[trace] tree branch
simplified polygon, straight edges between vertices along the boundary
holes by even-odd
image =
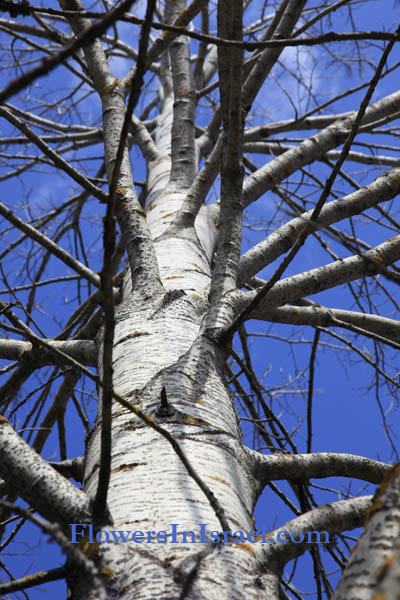
[[[89,42],[100,36],[110,26],[125,12],[130,8],[135,0],[124,0],[110,11],[99,21],[92,24],[89,20],[89,27],[84,30],[77,38],[63,49],[49,57],[44,58],[38,66],[22,75],[8,84],[0,93],[0,104],[5,102],[11,97],[35,81],[37,78],[47,74],[64,61],[75,53],[79,49]]]
[[[206,327],[212,329],[217,326],[220,311],[226,311],[224,305],[224,296],[227,291],[235,287],[240,254],[242,233],[242,205],[241,201],[244,170],[242,156],[243,129],[245,117],[242,106],[242,77],[243,55],[240,50],[220,47],[218,53],[221,111],[223,126],[222,143],[221,194],[221,218],[217,252],[210,292],[210,308]],[[242,6],[240,1],[218,0],[218,34],[238,40],[242,39]]]
[[[81,522],[90,522],[91,516],[90,500],[88,496],[72,484],[64,477],[58,473],[18,435],[4,417],[0,417],[0,474],[16,493],[39,512],[47,519],[56,521],[61,524]]]
[[[371,183],[344,197],[325,204],[319,214],[318,221],[313,224],[316,230],[337,222],[354,215],[359,214],[371,207],[395,197],[400,191],[399,169],[393,169],[380,175]],[[296,237],[309,220],[313,211],[309,210],[302,215],[291,220],[275,230],[270,236],[243,254],[240,263],[238,282],[239,288],[260,270],[272,262],[292,246]]]
[[[0,593],[3,594],[22,590],[46,583],[59,580],[64,579],[68,573],[69,569],[64,564],[63,566],[45,571],[40,571],[32,575],[31,574],[8,582],[0,583]]]
[[[172,190],[176,189],[180,191],[187,190],[192,183],[196,173],[197,164],[195,146],[195,93],[190,56],[189,39],[184,36],[178,36],[169,44],[172,78],[174,92],[173,119],[171,137],[171,168],[169,184]],[[186,0],[179,0],[167,4],[167,14],[169,22],[176,20],[181,13],[185,11]]]
[[[367,511],[371,505],[372,495],[359,498],[340,501],[322,506],[308,512],[286,523],[281,527],[270,534],[271,538],[276,539],[279,531],[287,531],[286,543],[263,544],[259,550],[263,560],[278,563],[281,568],[291,560],[302,555],[311,546],[307,541],[307,533],[317,531],[321,534],[324,530],[331,536],[349,530],[363,526]],[[296,533],[303,533],[305,542],[294,541],[287,538]]]
[[[39,244],[63,262],[75,272],[82,276],[97,288],[100,287],[100,279],[98,275],[73,257],[66,251],[61,248],[49,238],[30,225],[24,222],[2,203],[0,201],[0,214],[17,228],[26,234],[31,239]]]
[[[355,326],[364,335],[371,333],[381,337],[387,344],[394,340],[396,347],[400,342],[400,325],[399,321],[373,314],[351,311],[335,308],[330,308],[322,306],[317,303],[310,303],[310,306],[288,305],[275,308],[270,308],[267,303],[261,306],[253,312],[253,318],[274,322],[284,323],[296,325],[309,325],[315,327],[322,326],[327,327],[331,326],[350,327]]]
[[[380,272],[380,268],[391,264],[400,259],[400,236],[396,236],[362,254],[338,260],[331,263],[287,278],[279,281],[271,288],[268,294],[268,306],[272,307],[294,302],[300,300],[306,296],[318,293],[336,286],[352,281],[361,277],[370,276]],[[238,290],[232,293],[232,300],[236,305],[236,310],[240,311],[245,309],[256,296],[257,292],[243,292]],[[260,308],[255,307],[245,318],[254,318],[252,314],[260,314]]]
[[[285,46],[278,45],[274,45],[275,40],[272,39],[261,42],[269,45],[263,47],[266,49],[257,56],[255,65],[252,68],[244,84],[243,95],[243,105],[250,108],[261,87],[272,68],[276,63]],[[294,28],[299,19],[306,4],[306,0],[289,0],[289,2],[282,2],[284,9],[283,14],[279,15],[279,24],[267,31],[267,34],[279,38],[286,38],[291,35]]]
[[[382,482],[386,474],[392,469],[392,465],[357,455],[325,452],[318,452],[306,454],[262,454],[256,451],[246,448],[247,453],[253,463],[252,468],[254,475],[264,488],[270,480],[284,480],[288,479],[298,482],[304,482],[316,478],[335,477],[339,476],[359,479],[377,484]]]
[[[322,157],[330,150],[343,143],[351,129],[358,112],[356,110],[343,120],[338,120],[313,136],[305,140],[293,149],[276,158],[257,170],[245,180],[243,188],[243,201],[246,206],[258,199],[262,194],[271,189],[290,175],[300,168]],[[361,124],[366,125],[386,117],[395,118],[400,109],[400,92],[396,92],[370,105],[366,110]]]
[[[30,342],[18,340],[4,339],[0,339],[0,359],[19,360],[24,356],[26,358],[38,358],[38,352],[40,352],[40,364],[61,364],[55,358],[53,353],[43,348],[39,350]],[[46,341],[50,346],[58,349],[78,361],[89,366],[97,366],[97,355],[95,343],[89,340],[68,340],[62,341],[47,339]]]
[[[0,505],[31,521],[52,537],[60,546],[62,550],[68,557],[76,569],[83,570],[92,581],[93,589],[99,600],[107,600],[107,595],[102,581],[98,571],[92,560],[85,555],[86,554],[74,545],[72,545],[57,523],[48,523],[25,509],[0,499]]]
[[[101,189],[96,186],[87,178],[74,168],[49,146],[22,121],[15,116],[6,108],[0,106],[0,115],[22,132],[30,140],[47,156],[51,159],[55,167],[60,169],[66,173],[76,182],[91,194],[102,202],[106,202],[107,196]]]

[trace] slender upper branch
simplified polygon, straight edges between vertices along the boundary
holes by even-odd
[[[147,56],[147,69],[161,55],[175,38],[183,33],[183,28],[189,24],[202,9],[208,0],[193,0],[189,6],[178,14],[176,18],[169,28],[168,25],[159,25],[157,29],[166,29],[166,31],[156,39],[149,49]],[[135,67],[133,67],[124,79],[127,82],[132,79],[135,71]],[[143,20],[132,17],[136,23],[143,24]],[[157,25],[152,22],[153,27]]]
[[[172,41],[169,48],[171,63],[171,68],[174,93],[173,118],[171,137],[171,163],[170,184],[178,189],[188,189],[192,183],[195,176],[197,164],[195,146],[195,97],[194,84],[190,59],[189,39],[184,36],[179,36]],[[169,21],[174,21],[185,8],[186,0],[178,0],[167,4]]]
[[[0,116],[3,117],[18,129],[44,153],[48,157],[49,157],[56,167],[60,169],[66,173],[86,190],[103,202],[106,200],[107,196],[103,191],[96,186],[87,178],[74,168],[46,143],[36,134],[21,120],[14,115],[6,108],[0,106]]]
[[[338,120],[313,136],[303,141],[295,148],[274,159],[253,173],[245,180],[243,188],[243,201],[246,206],[258,199],[262,194],[271,189],[290,175],[302,167],[322,157],[330,150],[344,142],[358,113],[356,110],[343,120]],[[365,125],[384,118],[395,118],[400,110],[400,92],[396,92],[370,105],[365,112],[361,124]]]
[[[17,228],[27,234],[27,236],[38,243],[47,250],[51,252],[54,256],[58,258],[74,271],[79,274],[97,287],[100,287],[100,279],[98,275],[73,257],[66,251],[62,249],[59,245],[30,225],[24,222],[2,203],[0,201],[0,214]]]
[[[148,290],[158,290],[161,286],[157,261],[149,230],[147,226],[145,214],[138,201],[134,187],[128,150],[125,146],[116,187],[116,213],[122,234],[125,238],[130,265],[132,281],[137,290],[140,286]],[[84,52],[89,71],[101,98],[103,111],[103,130],[105,149],[105,161],[109,185],[111,184],[125,113],[125,101],[126,85],[115,78],[112,74],[100,41],[96,39],[84,46]],[[82,16],[77,17],[69,16],[71,26],[77,34],[81,34],[90,24],[89,20]],[[80,0],[64,0],[63,7],[72,10],[83,10]]]
[[[241,201],[244,170],[242,160],[242,145],[244,122],[244,114],[242,110],[242,72],[243,56],[241,50],[221,47],[218,51],[221,110],[223,124],[221,184],[221,222],[217,253],[210,294],[210,300],[212,307],[209,317],[208,327],[214,327],[218,318],[218,313],[223,302],[223,297],[227,291],[235,287],[240,254],[242,230],[242,205]],[[219,0],[218,7],[218,34],[238,40],[242,38],[242,5],[241,0]]]
[[[334,223],[356,214],[363,212],[369,208],[394,197],[400,192],[400,169],[393,169],[379,176],[370,184],[344,197],[325,204],[320,213],[315,228],[321,228]],[[271,235],[242,255],[240,263],[238,285],[241,286],[260,270],[272,262],[291,247],[298,234],[309,220],[312,214],[312,209],[302,215],[291,220],[275,230]]]
[[[245,106],[252,104],[266,78],[277,61],[284,48],[277,46],[278,47],[267,48],[257,57],[257,61],[247,78],[244,85],[243,96],[243,102]],[[272,31],[271,34],[277,37],[289,38],[302,13],[303,9],[306,4],[307,0],[289,0],[289,2],[281,2],[284,6],[284,11],[280,18],[276,31]]]
[[[299,300],[306,296],[320,292],[365,276],[370,276],[380,272],[382,267],[391,264],[400,259],[400,236],[396,236],[360,255],[338,260],[332,263],[289,277],[278,282],[271,288],[266,299],[268,307],[277,306]],[[238,291],[234,294],[237,309],[242,308],[250,302],[257,292],[244,292]]]
[[[278,46],[266,49],[262,52],[256,55],[256,63],[244,83],[241,96],[243,104],[246,110],[250,110],[252,103],[279,57],[285,46]],[[266,35],[271,35],[276,31],[276,35],[286,38],[290,35],[298,20],[306,3],[306,0],[282,0],[280,8],[277,11],[277,22],[271,29],[266,32]],[[202,152],[205,154],[210,151],[217,138],[222,115],[219,107],[215,112],[206,131],[201,137],[198,142]],[[242,44],[241,40],[231,40],[237,44]],[[218,51],[225,47],[222,45],[218,45]],[[221,70],[219,67],[220,83],[221,88]],[[262,43],[268,43],[263,39]],[[276,40],[268,40],[273,42]]]

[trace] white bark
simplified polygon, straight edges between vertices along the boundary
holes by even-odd
[[[399,566],[399,558],[398,554],[400,529],[399,485],[400,487],[399,466],[393,468],[375,496],[366,519],[366,525],[362,535],[349,561],[345,572],[333,596],[333,600],[342,600],[354,597],[364,600],[383,598],[393,600],[399,596],[398,580]]]
[[[286,480],[295,488],[317,478],[342,476],[380,484],[390,466],[364,457],[330,453],[264,455],[245,446],[233,398],[223,372],[231,349],[222,346],[214,331],[228,326],[249,304],[257,292],[240,290],[259,271],[292,248],[313,213],[307,212],[281,226],[240,258],[242,209],[310,162],[334,157],[353,126],[356,113],[317,116],[253,128],[242,135],[247,112],[283,50],[283,46],[258,50],[242,65],[242,50],[224,45],[211,49],[194,78],[188,38],[180,33],[206,5],[205,0],[194,0],[188,7],[180,0],[167,5],[167,19],[180,29],[161,34],[148,49],[147,64],[159,78],[158,103],[160,110],[147,129],[144,119],[133,115],[115,192],[115,212],[128,260],[126,270],[118,275],[122,290],[115,289],[115,328],[112,361],[113,386],[111,479],[107,497],[108,514],[96,525],[111,542],[91,544],[89,537],[78,534],[81,549],[92,559],[109,598],[145,600],[283,599],[279,581],[285,564],[308,550],[307,543],[253,544],[245,537],[255,528],[252,516],[259,494],[274,481]],[[103,330],[99,323],[101,308],[94,314],[89,311],[99,303],[100,276],[0,202],[0,214],[17,229],[98,289],[70,318],[58,340],[41,339],[29,326],[10,316],[11,308],[0,301],[1,314],[12,323],[3,328],[30,341],[0,339],[0,357],[19,362],[1,391],[4,405],[36,369],[51,364],[69,368],[30,448],[4,418],[0,418],[0,489],[18,495],[46,518],[68,528],[69,524],[89,525],[99,480],[102,427]],[[400,327],[395,319],[348,310],[324,308],[303,298],[339,285],[382,272],[400,258],[399,235],[366,251],[278,281],[249,317],[274,322],[323,326],[347,326],[399,347]],[[126,105],[136,65],[120,80],[113,75],[100,39],[89,39],[75,57],[84,68],[81,81],[92,83],[101,101],[102,127],[66,126],[16,108],[0,108],[0,114],[23,133],[14,143],[33,142],[54,165],[103,203],[109,196],[58,154],[49,144],[69,145],[104,142],[104,170],[111,185]],[[399,477],[396,469],[373,503],[366,531],[351,559],[334,599],[400,597],[395,587],[399,577]],[[43,448],[50,428],[64,412],[82,371],[93,378],[84,365],[97,366],[99,409],[95,425],[87,439],[84,460],[50,464],[34,452]],[[355,192],[325,204],[313,226],[316,231],[392,199],[400,192],[399,169],[393,169]],[[289,533],[324,530],[333,536],[361,525],[372,499],[368,496],[327,505],[308,511],[281,527]],[[292,36],[307,3],[303,0],[282,0],[261,39]],[[208,92],[195,87],[207,85],[218,70],[221,104],[196,141],[196,99]],[[227,0],[219,0],[218,36],[240,40],[242,7]],[[67,578],[71,600],[97,600],[101,586],[95,585],[84,570],[70,569]],[[399,115],[399,91],[368,107],[362,123],[364,129]],[[285,151],[242,181],[242,136],[248,151]],[[136,196],[129,148],[134,143],[139,147],[148,167],[142,205]],[[298,129],[319,131],[295,147],[278,148],[264,141],[265,136]],[[75,35],[84,33],[90,22],[79,0],[62,0],[62,7]],[[70,36],[6,20],[8,30],[66,44]],[[200,530],[221,531],[225,526],[232,532],[243,532],[244,541],[215,544],[201,541]],[[149,543],[112,543],[114,532],[143,532]],[[217,175],[221,174],[221,201],[210,206],[203,205]],[[173,539],[172,529],[195,532],[195,543]],[[136,60],[137,50],[118,40],[114,46]],[[374,157],[374,163],[398,164],[398,158]],[[349,159],[370,163],[368,156],[352,152]],[[87,310],[90,318],[66,341]],[[82,479],[82,491],[61,475]],[[39,136],[32,128],[57,132],[51,136]],[[157,532],[166,532],[166,543],[156,543]],[[283,425],[275,438],[290,438]],[[261,386],[251,383],[258,401]],[[250,369],[246,356],[242,370]]]
[[[23,354],[25,358],[32,357],[40,360],[43,364],[54,364],[54,355],[50,352],[43,352],[43,348],[34,350],[32,343],[18,340],[0,339],[0,358],[14,360],[19,360]],[[63,352],[83,364],[92,366],[96,366],[96,351],[94,342],[87,340],[68,340],[64,341],[50,340],[45,340],[50,346]]]
[[[90,522],[91,514],[89,497],[58,473],[27,444],[17,434],[5,418],[1,416],[0,421],[0,475],[6,480],[12,482],[12,489],[18,493],[26,502],[36,507],[39,512],[48,519],[63,523],[80,519],[84,522]]]
[[[393,169],[384,174],[379,175],[374,182],[344,197],[325,204],[321,211],[315,224],[316,229],[327,226],[379,204],[396,196],[400,190],[400,182],[399,169]],[[239,284],[242,285],[260,270],[266,266],[290,248],[301,230],[310,219],[312,214],[312,209],[302,215],[291,220],[275,230],[271,235],[241,256],[239,275]]]
[[[301,325],[328,326],[337,323],[337,321],[342,321],[343,325],[356,326],[368,332],[382,336],[388,340],[392,340],[396,343],[400,343],[400,323],[396,320],[383,317],[376,315],[352,311],[324,307],[313,302],[311,306],[282,306],[274,308],[261,304],[259,308],[254,311],[254,316],[263,320],[275,322]]]
[[[380,268],[396,262],[400,257],[400,236],[396,236],[368,251],[358,256],[354,256],[335,261],[329,264],[283,279],[275,284],[268,294],[265,300],[267,307],[277,306],[299,300],[306,296],[314,294],[344,283],[349,282],[364,276],[373,275],[380,272]],[[244,309],[257,292],[252,292],[233,291],[231,301],[235,304],[238,311]],[[262,314],[258,307],[255,312]]]
[[[297,146],[274,159],[256,171],[246,179],[243,189],[245,207],[257,200],[262,194],[271,189],[301,167],[321,158],[330,150],[344,142],[358,113],[354,112],[342,120],[338,118],[335,122],[313,136],[303,141]],[[400,92],[396,92],[369,106],[362,120],[362,125],[366,125],[372,122],[389,117],[394,118],[398,113],[400,105]]]
[[[204,301],[192,294],[170,292],[156,302],[142,301],[134,295],[127,299],[118,312],[114,348],[114,369],[115,391],[139,405],[142,411],[156,418],[162,385],[166,387],[168,399],[177,412],[163,424],[176,438],[198,474],[218,498],[232,530],[251,530],[250,516],[255,500],[255,491],[249,475],[249,461],[241,450],[239,425],[230,396],[221,378],[221,360],[211,342],[200,334],[200,320],[204,310]],[[185,467],[165,440],[143,424],[128,411],[115,404],[113,414],[113,452],[112,473],[108,501],[113,520],[112,529],[170,531],[170,523],[180,523],[180,529],[198,529],[201,523],[207,523],[210,530],[221,530],[221,525],[203,492],[187,475]],[[119,588],[123,580],[127,590],[121,597],[129,598],[134,587],[136,598],[162,598],[179,593],[191,568],[195,567],[199,551],[196,546],[167,544],[146,545],[147,559],[131,548],[105,544],[101,549],[105,562],[115,570],[109,584],[111,589]],[[208,580],[207,568],[200,567],[193,592],[199,586],[204,598],[225,590],[229,579],[231,597],[256,597],[257,589],[252,580],[256,575],[256,566],[250,552],[244,561],[242,552],[226,547],[213,549],[213,585]],[[89,443],[86,461],[85,490],[90,496],[95,493],[97,482],[100,428],[96,426]],[[74,598],[89,597],[87,591],[76,585]],[[154,560],[160,566],[154,574]]]

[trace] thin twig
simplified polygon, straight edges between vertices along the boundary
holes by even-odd
[[[96,38],[100,37],[108,28],[122,16],[124,12],[128,11],[135,0],[124,0],[108,13],[102,14],[101,20],[95,22],[72,42],[63,49],[49,57],[45,57],[38,66],[22,75],[5,86],[0,93],[0,104],[6,102],[9,98],[25,88],[38,78],[47,74],[71,56],[84,45]],[[15,4],[11,2],[8,4],[6,0],[2,0],[0,10],[9,10],[5,6],[16,8]],[[72,10],[72,14],[76,16],[77,12]],[[79,15],[86,16],[80,10]],[[65,10],[60,12],[65,16]],[[21,5],[25,4],[21,1]]]
[[[320,330],[316,329],[312,346],[310,358],[309,377],[308,395],[307,410],[307,453],[311,453],[312,439],[312,409],[313,395],[314,379],[315,367],[316,353],[319,339],[320,335]]]

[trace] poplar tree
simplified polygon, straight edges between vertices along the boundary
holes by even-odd
[[[2,552],[0,593],[6,596],[65,578],[70,599],[182,600],[219,599],[273,600],[304,597],[290,573],[305,552],[310,556],[309,586],[318,598],[348,599],[398,598],[400,475],[388,410],[398,400],[398,366],[393,359],[400,347],[398,291],[400,244],[397,198],[400,188],[398,125],[400,94],[396,89],[398,32],[377,13],[375,30],[365,31],[365,1],[318,1],[157,0],[85,3],[80,0],[60,0],[58,7],[5,0],[1,1],[2,88],[0,92],[1,199],[0,394],[0,472]],[[385,463],[373,442],[368,456],[342,452],[338,430],[338,451],[314,451],[313,441],[330,426],[314,416],[324,396],[314,386],[320,362],[342,359],[351,374],[362,367],[365,386],[373,391],[388,443]],[[16,572],[6,558],[31,528],[60,548],[60,566]],[[292,514],[267,531],[254,522],[255,504],[262,493]],[[273,353],[278,339],[287,344],[287,362],[277,376]],[[350,558],[351,530],[363,527],[363,533]],[[327,490],[331,476],[338,491]],[[344,574],[329,576],[333,565]],[[271,362],[275,373],[263,372]]]

